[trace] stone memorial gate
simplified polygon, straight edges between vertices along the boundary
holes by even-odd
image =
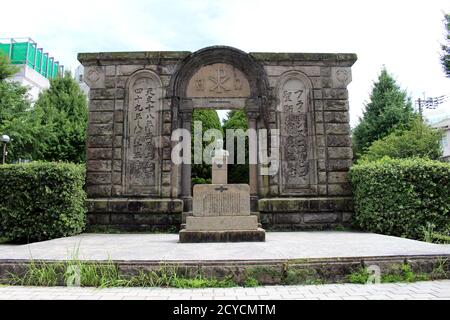
[[[191,164],[172,162],[172,150],[179,141],[173,141],[172,134],[176,129],[192,130],[192,113],[197,108],[226,109],[244,109],[247,115],[249,130],[279,129],[279,169],[269,174],[263,174],[265,165],[258,163],[249,165],[251,208],[252,214],[257,215],[263,227],[269,229],[313,229],[331,227],[349,223],[353,212],[348,173],[352,161],[347,84],[351,83],[351,67],[357,59],[355,54],[277,53],[246,53],[231,47],[216,46],[194,52],[125,52],[79,53],[78,58],[85,68],[84,79],[90,88],[87,145],[87,191],[88,221],[90,226],[129,230],[178,229],[192,213]],[[268,146],[257,144],[265,153],[272,148],[270,137]]]

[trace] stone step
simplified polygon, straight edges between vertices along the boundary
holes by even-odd
[[[236,215],[234,216],[223,216],[191,217],[187,217],[186,224],[186,230],[191,231],[223,231],[227,230],[231,231],[236,230],[258,230],[258,220],[256,216],[244,216]]]

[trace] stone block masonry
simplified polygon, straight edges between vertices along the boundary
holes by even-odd
[[[249,165],[250,210],[266,228],[296,229],[333,227],[350,223],[352,214],[351,206],[341,207],[342,201],[351,203],[351,193],[347,173],[352,163],[352,154],[349,121],[348,84],[352,81],[351,68],[357,59],[355,54],[280,53],[246,53],[231,47],[216,46],[202,49],[194,53],[182,51],[79,53],[78,58],[85,68],[85,78],[90,89],[87,147],[87,169],[88,217],[90,226],[115,227],[143,230],[157,228],[168,229],[179,228],[192,213],[193,207],[190,164],[175,164],[171,158],[175,142],[171,140],[172,132],[177,129],[192,131],[192,114],[195,108],[230,109],[244,108],[248,121],[248,127],[253,130],[278,129],[280,133],[279,154],[279,170],[267,176],[260,175],[264,166],[260,163]]]

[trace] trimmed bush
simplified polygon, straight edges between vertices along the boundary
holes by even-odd
[[[424,159],[396,159],[385,158],[372,162],[363,162],[352,167],[350,171],[350,177],[354,194],[355,208],[354,225],[366,231],[390,235],[399,236],[417,239],[422,239],[423,230],[429,222],[436,227],[435,231],[447,233],[450,226],[450,164]]]
[[[85,193],[83,189],[85,177],[85,166],[67,163],[46,163],[34,162],[32,163],[0,166],[0,183],[1,187],[0,198],[0,236],[15,242],[28,242],[45,240],[77,234],[83,231],[85,224]]]

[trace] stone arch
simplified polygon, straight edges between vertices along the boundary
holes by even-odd
[[[236,48],[225,46],[212,46],[200,50],[188,56],[178,65],[174,75],[171,79],[168,92],[168,97],[186,97],[187,86],[190,79],[202,66],[209,65],[215,63],[222,63],[231,65],[243,72],[246,76],[250,85],[251,98],[255,99],[268,95],[268,90],[269,86],[268,79],[263,66],[258,63],[248,54]]]
[[[125,96],[124,125],[125,130],[123,138],[124,152],[123,172],[124,190],[124,195],[141,195],[159,197],[161,190],[161,161],[162,157],[160,145],[161,143],[161,127],[163,87],[161,80],[157,74],[150,70],[141,69],[133,73],[127,80],[125,87]]]
[[[226,65],[236,69],[245,76],[245,79],[248,83],[248,94],[244,95],[240,97],[243,105],[248,116],[249,128],[256,130],[260,127],[267,127],[269,111],[270,107],[267,102],[270,90],[268,78],[263,66],[252,58],[249,54],[235,48],[223,46],[214,46],[202,49],[190,55],[184,59],[177,65],[176,70],[170,81],[169,88],[167,92],[167,98],[171,99],[172,121],[172,128],[181,128],[191,131],[192,123],[192,114],[196,101],[189,96],[188,91],[188,85],[193,76],[203,67],[218,64]],[[178,184],[180,188],[180,195],[184,200],[184,211],[190,211],[191,207],[190,201],[191,195],[191,169],[190,165],[183,164],[181,167],[181,180]],[[258,191],[258,184],[257,165],[251,165],[250,170],[250,187],[252,196],[256,199]],[[216,98],[223,98],[220,95]]]
[[[313,195],[317,194],[317,153],[315,140],[316,136],[315,127],[315,118],[313,92],[313,85],[311,79],[305,74],[299,71],[290,70],[281,75],[277,83],[276,90],[277,99],[276,108],[278,115],[278,126],[281,138],[280,145],[281,150],[280,154],[281,160],[281,164],[279,173],[280,179],[280,195],[290,196],[301,195]]]

